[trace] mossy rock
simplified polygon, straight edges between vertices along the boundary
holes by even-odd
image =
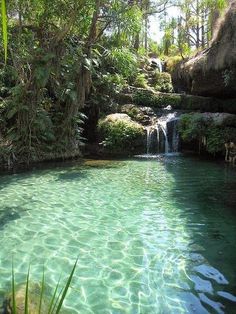
[[[105,152],[110,153],[126,155],[129,155],[143,150],[145,139],[145,133],[144,129],[142,125],[134,121],[126,114],[117,113],[117,114],[108,115],[104,119],[100,119],[98,125],[98,130],[101,143],[100,143],[104,149]]]
[[[236,113],[236,99],[215,99],[217,98],[199,96],[183,94],[167,93],[156,93],[150,90],[138,90],[133,94],[134,103],[139,106],[148,106],[154,108],[164,108],[170,105],[174,109],[194,111],[205,112],[217,112]]]
[[[148,90],[140,90],[135,93],[133,97],[134,101],[135,104],[139,106],[147,106],[155,108],[164,108],[170,105],[172,107],[175,109],[180,109],[181,107],[181,95],[177,94],[165,93],[156,93],[152,91]]]
[[[153,110],[149,107],[142,107],[132,104],[127,104],[122,106],[121,105],[120,111],[123,113],[125,113],[135,121],[143,125],[147,125],[151,124],[151,119],[154,114]]]

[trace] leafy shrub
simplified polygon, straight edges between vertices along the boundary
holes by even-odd
[[[162,92],[166,92],[170,93],[173,92],[173,87],[170,73],[164,72],[155,71],[153,77],[153,85],[154,85],[156,90]]]
[[[209,129],[207,133],[207,146],[206,148],[209,153],[213,154],[223,151],[224,147],[225,140],[224,133],[225,133],[224,130],[218,127],[213,127]]]
[[[133,84],[135,87],[146,88],[147,88],[148,84],[148,82],[143,73],[141,73],[137,75]]]
[[[225,128],[213,126],[214,127],[212,127],[208,129],[207,138],[207,151],[212,154],[225,151],[224,150],[224,143],[230,141],[236,142],[236,128],[228,127]]]
[[[125,113],[133,119],[136,120],[138,115],[141,113],[141,110],[136,106],[132,104],[127,104],[129,105],[123,105],[121,108],[121,112],[124,113]]]
[[[106,58],[105,63],[107,67],[109,72],[113,73],[117,73],[121,75],[126,79],[130,81],[136,77],[137,73],[137,65],[138,63],[136,55],[134,54],[129,50],[125,48],[122,49],[114,48],[108,53],[108,55]]]
[[[154,93],[148,90],[141,90],[136,92],[135,92],[133,96],[134,103],[137,105],[144,106],[151,106],[153,105]]]
[[[15,85],[17,78],[17,76],[13,67],[8,65],[6,66],[0,70],[0,97],[6,97],[9,95],[11,88]]]
[[[135,146],[135,144],[138,140],[144,136],[144,130],[139,124],[132,121],[124,120],[120,120],[108,121],[105,119],[99,121],[98,125],[98,129],[102,137],[103,141],[103,145],[112,151],[116,150],[121,151],[129,149]]]
[[[170,106],[174,109],[176,109],[180,107],[181,99],[179,95],[174,95],[176,94],[170,95],[158,94],[160,95],[155,95],[154,100],[154,107],[159,108],[164,108],[168,106]]]
[[[188,142],[193,140],[194,139],[199,139],[205,135],[206,135],[208,127],[211,123],[210,120],[205,119],[201,114],[197,113],[195,114],[183,114],[180,119],[178,127],[179,132],[183,140]]]
[[[224,143],[228,141],[236,141],[236,127],[231,127],[217,126],[211,118],[207,118],[199,113],[195,114],[185,114],[181,116],[178,127],[179,132],[181,137],[184,142],[190,142],[194,140],[198,140],[199,144],[199,152],[203,143],[206,151],[211,154],[215,154],[224,151]],[[202,140],[205,139],[205,141]]]
[[[109,94],[119,93],[123,88],[126,84],[126,81],[122,75],[115,73],[116,74],[106,73],[108,74],[103,74],[99,83],[99,86],[100,90],[104,91]]]

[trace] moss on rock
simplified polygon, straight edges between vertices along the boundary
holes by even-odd
[[[101,143],[106,153],[111,153],[129,155],[140,150],[143,146],[145,138],[145,133],[143,127],[139,123],[135,122],[126,114],[111,114],[102,119],[99,120],[98,127],[99,136],[102,142]]]
[[[134,103],[139,106],[147,106],[155,108],[164,108],[170,105],[174,109],[194,111],[205,112],[219,112],[236,113],[236,99],[218,99],[210,97],[206,97],[191,95],[184,94],[166,93],[156,93],[152,91],[140,89],[135,92],[133,96]]]

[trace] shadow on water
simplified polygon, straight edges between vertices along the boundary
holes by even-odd
[[[0,208],[0,230],[2,230],[6,224],[10,223],[10,222],[21,218],[21,213],[24,212],[28,211],[21,207],[13,207],[5,206],[7,207]]]
[[[194,258],[190,260],[188,265],[190,277],[192,281],[192,288],[196,297],[200,299],[202,304],[211,313],[236,313],[236,243],[235,245],[236,234],[236,169],[230,166],[189,158],[168,158],[162,161],[165,166],[166,171],[172,175],[174,184],[170,193],[170,198],[174,203],[176,208],[181,208],[181,216],[183,223],[189,230],[191,237],[191,241],[189,247],[193,254]]]
[[[51,174],[53,170],[54,180],[63,181],[73,181],[82,179],[86,178],[89,174],[89,170],[96,169],[100,170],[107,169],[118,168],[124,165],[120,160],[107,160],[85,159],[75,161],[53,162],[38,163],[35,167],[35,165],[28,169],[20,169],[15,172],[6,172],[0,173],[0,191],[6,187],[6,185],[22,181],[23,183],[27,179],[32,179],[36,177],[40,177],[44,175]]]
[[[180,158],[175,160],[174,158],[167,159],[163,160],[166,170],[175,178],[175,187],[172,192],[172,197],[187,205],[191,202],[194,205],[204,205],[204,208],[213,208],[216,204],[223,209],[229,211],[236,214],[236,169],[226,164],[213,163],[209,161],[203,161],[198,159]]]
[[[56,181],[76,181],[86,178],[87,176],[86,174],[78,170],[71,170],[70,172],[70,170],[68,171],[67,172],[58,174]]]
[[[78,180],[87,178],[89,174],[89,171],[92,170],[92,171],[95,169],[100,170],[117,168],[122,166],[123,165],[121,162],[110,160],[85,160],[76,166],[68,168],[66,168],[66,171],[62,173],[59,173],[57,179],[59,181],[78,181]]]

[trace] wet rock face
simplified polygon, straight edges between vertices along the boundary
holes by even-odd
[[[236,125],[236,116],[235,114],[223,113],[211,113],[205,112],[207,113],[202,113],[202,116],[206,119],[212,119],[212,122],[213,120],[215,126],[220,126],[218,127],[224,126],[235,127]]]
[[[188,60],[183,61],[176,66],[176,68],[172,74],[172,79],[175,91],[180,92],[186,92],[191,94],[204,96],[225,97],[231,98],[236,97],[236,19],[236,1],[234,0],[231,4],[223,19],[219,25],[219,29],[214,38],[210,47],[197,54],[196,56]]]

